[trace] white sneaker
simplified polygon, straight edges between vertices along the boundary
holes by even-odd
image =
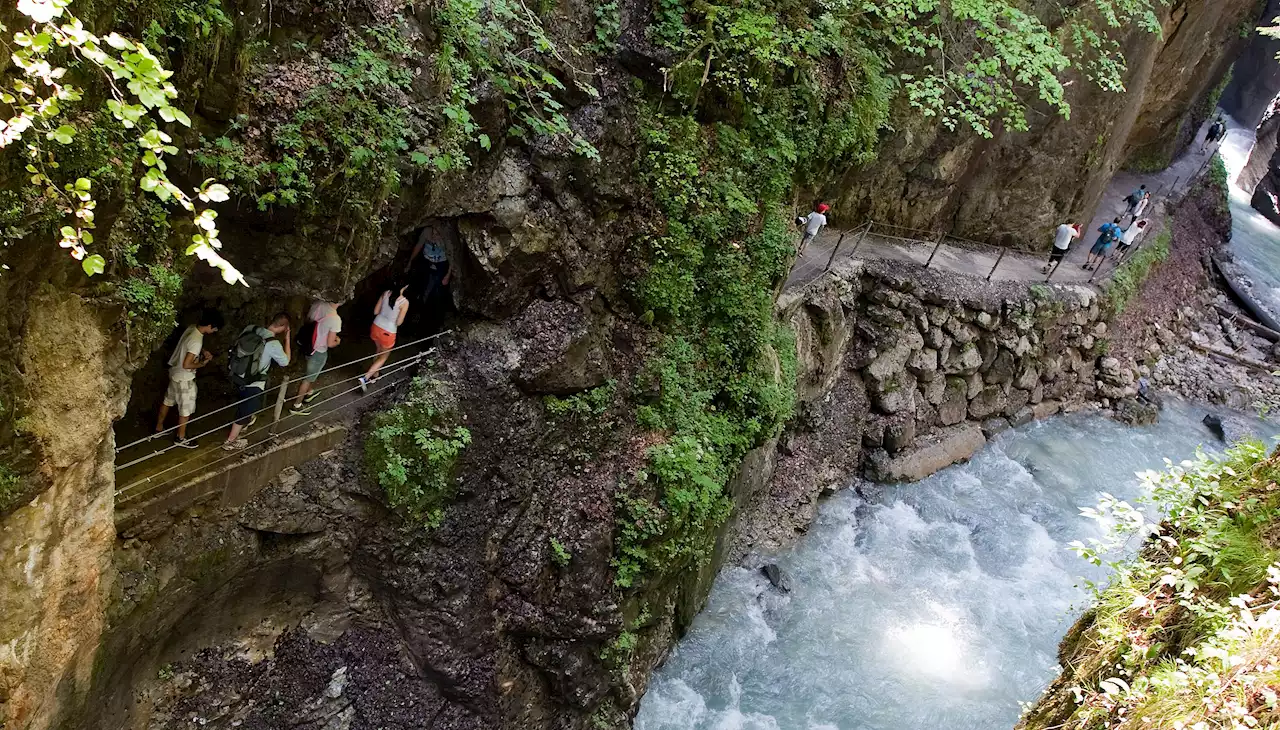
[[[248,445],[247,439],[243,438],[236,439],[238,440],[224,442],[221,448],[225,451],[231,452],[245,449]]]

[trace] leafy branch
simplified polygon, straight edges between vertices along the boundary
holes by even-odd
[[[88,177],[58,186],[49,173],[59,167],[56,149],[71,143],[78,129],[60,120],[64,105],[84,100],[84,89],[66,81],[67,67],[58,64],[68,56],[100,71],[109,97],[104,106],[125,129],[139,129],[137,158],[146,169],[138,185],[165,203],[175,203],[191,214],[198,230],[186,252],[219,269],[226,283],[245,283],[243,276],[221,255],[215,211],[196,203],[224,202],[230,195],[226,187],[208,179],[192,192],[185,191],[168,179],[165,156],[179,153],[170,136],[158,128],[154,114],[164,122],[191,126],[189,117],[171,103],[178,95],[167,71],[145,45],[114,33],[102,39],[87,30],[67,9],[70,0],[19,0],[17,9],[33,21],[29,29],[13,33],[10,59],[23,75],[9,78],[0,86],[0,102],[8,106],[8,118],[0,121],[0,149],[24,143],[30,183],[43,191],[72,222],[60,228],[60,243],[90,276],[104,272],[106,260],[86,248],[92,244],[96,203]]]

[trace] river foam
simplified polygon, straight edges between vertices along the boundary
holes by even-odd
[[[793,593],[779,594],[758,571],[735,566],[721,571],[707,606],[651,683],[636,721],[636,730],[911,730],[1011,728],[1019,713],[1019,701],[1034,700],[1056,673],[1056,645],[1086,598],[1079,576],[1102,577],[1065,548],[1069,541],[1099,535],[1099,526],[1079,515],[1079,507],[1094,504],[1103,490],[1130,499],[1138,492],[1137,470],[1162,467],[1162,457],[1185,458],[1212,435],[1199,423],[1206,410],[1177,403],[1168,406],[1159,425],[1132,430],[1099,415],[1069,415],[1004,433],[967,464],[951,467],[918,483],[884,489],[867,501],[849,489],[826,501],[808,535],[791,549],[770,558],[792,576]]]

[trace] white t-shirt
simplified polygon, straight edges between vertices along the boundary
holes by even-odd
[[[170,379],[177,382],[182,382],[194,380],[196,376],[196,371],[182,367],[186,354],[189,353],[199,358],[202,352],[203,344],[203,335],[195,325],[186,328],[178,344],[168,361]]]
[[[1141,200],[1136,207],[1133,214],[1135,217],[1140,215],[1144,212],[1150,201],[1149,195]]]
[[[317,323],[313,350],[317,353],[327,352],[328,346],[328,340],[330,333],[341,333],[342,329],[341,320],[337,313],[335,304],[321,301],[316,301],[308,314],[308,319]]]
[[[1071,241],[1075,235],[1075,229],[1070,225],[1064,223],[1057,228],[1054,243],[1054,247],[1058,249],[1064,250],[1068,249]]]
[[[827,223],[827,219],[824,214],[814,211],[807,216],[806,221],[805,234],[811,236],[815,236]]]
[[[1145,227],[1139,227],[1136,222],[1124,231],[1121,237],[1121,243],[1124,245],[1132,245],[1136,239],[1141,233],[1145,231]]]
[[[391,291],[386,291],[383,295],[381,301],[381,310],[375,317],[373,324],[387,332],[393,334],[397,332],[399,314],[402,309],[408,306],[408,300],[402,296],[397,295],[394,307],[390,302]]]

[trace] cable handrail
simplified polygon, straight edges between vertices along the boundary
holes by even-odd
[[[317,372],[316,377],[378,356],[385,353],[389,353],[436,338],[453,333],[455,330],[449,329],[411,342],[398,345],[388,350],[341,363]],[[265,390],[260,394],[241,399],[204,414],[188,419],[187,425],[231,408],[258,397],[275,391],[288,383],[282,383]],[[116,448],[114,453],[118,454],[127,449],[150,441],[176,430],[179,426],[175,425]],[[319,392],[336,384],[335,382],[318,388],[314,391]]]
[[[153,451],[143,456],[115,467],[115,471],[119,471],[146,461],[180,447],[176,444],[172,444],[157,451]],[[189,437],[188,440],[197,440],[222,430],[226,428],[239,419],[234,419],[228,423],[221,423],[211,429]],[[359,374],[326,385],[320,388],[315,389],[311,392],[318,394],[337,386],[357,380],[363,375]],[[268,411],[273,411],[276,406],[274,402],[254,412],[249,416],[255,417]],[[242,399],[239,403],[245,402],[260,396],[251,396],[250,398]],[[394,364],[397,368],[400,364],[411,360],[403,360]],[[395,371],[390,366],[387,371]],[[273,390],[278,390],[280,386],[276,386]],[[266,391],[260,395],[265,395]]]
[[[239,450],[203,465],[140,492],[129,494],[129,491],[158,477],[187,465],[202,455],[196,454],[161,471],[134,481],[114,492],[116,497],[125,497],[124,501],[133,501],[141,496],[205,470],[228,459],[244,455],[244,450]],[[270,436],[259,444],[276,439],[304,425],[309,424],[398,384],[410,381],[409,377],[365,393],[350,401]],[[430,351],[419,354],[390,370],[389,374],[401,371],[421,361]],[[356,386],[317,403],[312,406],[319,406],[358,390],[361,386]]]
[[[229,460],[245,456],[245,451],[241,450],[226,455],[204,465],[199,469],[194,469],[179,476],[140,491],[129,494],[117,492],[118,504],[125,504],[137,501],[157,491],[176,483],[180,482],[201,471],[207,471],[217,465]],[[402,379],[379,388],[350,402],[355,403],[388,389],[412,381],[412,377]],[[300,428],[313,424],[327,414],[321,414],[272,436],[270,440],[274,440]]]

